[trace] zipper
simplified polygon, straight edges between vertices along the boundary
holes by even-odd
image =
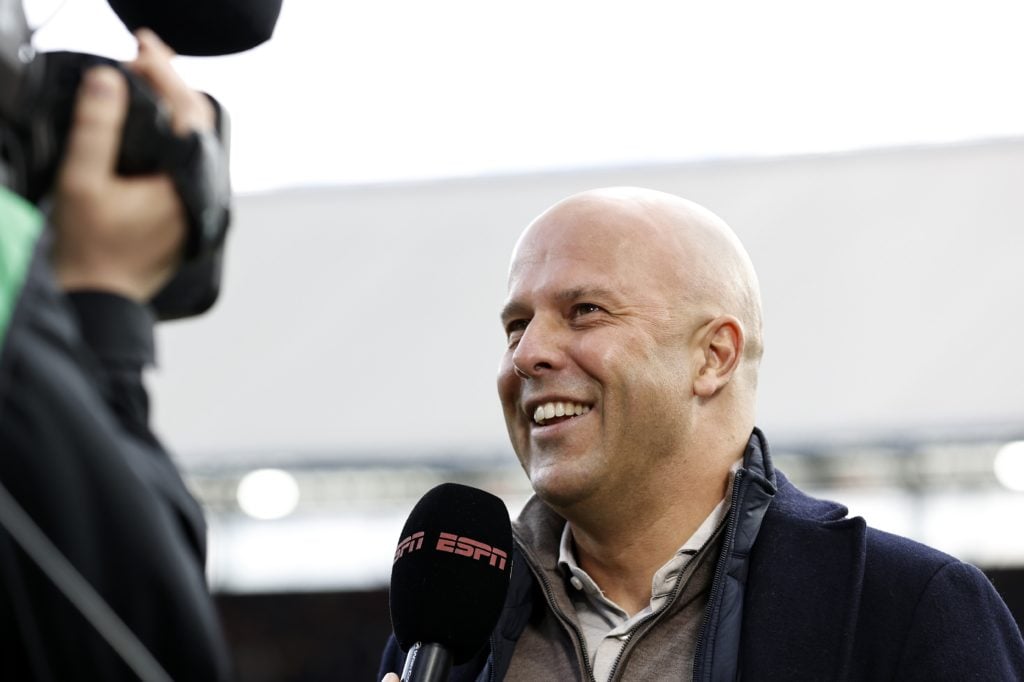
[[[496,637],[495,630],[493,628],[489,638],[490,652],[491,650],[490,661],[490,669],[488,678],[490,682],[496,682],[496,673],[495,671],[496,667],[495,663]]]
[[[535,566],[535,562],[523,543],[517,537],[517,542],[522,550],[528,566],[541,585],[544,592],[546,600],[552,611],[564,625],[574,633],[578,641],[582,655],[582,661],[587,675],[587,679],[591,682],[597,682],[593,670],[587,649],[585,636],[580,628],[570,619],[563,612],[553,598],[553,591],[547,577]]]
[[[620,662],[624,658],[627,651],[632,645],[636,636],[643,627],[645,632],[653,627],[665,612],[673,605],[679,594],[685,581],[679,579],[674,587],[669,599],[662,609],[635,624],[627,633],[627,640],[623,645],[617,655],[609,672],[609,682],[615,680]],[[696,556],[690,560],[696,559]]]
[[[723,542],[722,550],[714,574],[711,592],[699,632],[697,643],[694,654],[694,663],[693,680],[697,682],[698,676],[702,671],[697,665],[702,659],[706,645],[707,629],[711,619],[711,614],[714,608],[722,588],[722,578],[727,568],[728,562],[727,558],[731,552],[740,516],[738,512],[737,504],[741,491],[741,483],[746,470],[741,468],[736,473],[734,480],[730,511],[730,519]]]

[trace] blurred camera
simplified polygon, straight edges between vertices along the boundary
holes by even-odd
[[[113,60],[94,55],[72,52],[35,53],[30,46],[31,35],[19,0],[0,0],[0,129],[0,183],[36,205],[45,200],[51,192],[64,151],[79,83],[86,68],[105,64],[121,70],[129,83],[130,101],[122,136],[116,172],[125,176],[165,172],[172,178],[190,221],[182,261],[176,274],[151,302],[159,318],[170,319],[192,316],[206,311],[219,295],[225,238],[230,222],[230,187],[227,156],[228,126],[226,111],[211,97],[217,116],[216,133],[174,134],[168,113],[144,81]]]

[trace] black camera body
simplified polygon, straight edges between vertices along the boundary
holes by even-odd
[[[197,315],[209,309],[219,295],[225,239],[230,222],[231,193],[228,170],[228,118],[222,107],[210,97],[218,116],[216,131],[177,136],[171,128],[170,116],[145,82],[113,60],[85,53],[65,52],[32,53],[28,41],[29,33],[26,25],[22,36],[10,36],[5,28],[0,33],[0,183],[33,203],[42,203],[52,190],[65,147],[78,86],[85,70],[96,65],[108,65],[120,69],[129,83],[130,103],[124,126],[117,167],[119,175],[166,173],[172,178],[188,217],[189,226],[179,270],[151,302],[159,319],[172,319]],[[0,0],[0,5],[15,5],[20,15],[20,0]]]

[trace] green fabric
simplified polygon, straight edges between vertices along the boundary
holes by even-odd
[[[1,348],[19,295],[33,257],[35,246],[43,227],[43,216],[33,205],[5,188],[0,187],[0,346]]]

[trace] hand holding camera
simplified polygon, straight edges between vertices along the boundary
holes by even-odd
[[[55,201],[58,244],[56,262],[62,283],[73,288],[102,287],[150,304],[161,320],[197,315],[207,310],[219,295],[224,244],[230,221],[231,194],[228,169],[228,114],[211,98],[187,88],[170,67],[171,50],[151,31],[138,29],[139,57],[127,66],[104,57],[74,52],[34,52],[30,43],[32,34],[18,0],[0,0],[0,13],[12,19],[0,31],[0,184],[32,203]],[[147,240],[145,216],[132,228],[132,215],[149,211],[154,225],[167,218],[168,204],[146,194],[169,182],[176,192],[186,226],[184,237],[169,239],[181,247],[153,261],[150,254],[166,251],[167,243]],[[113,221],[108,231],[95,231],[97,221]],[[83,223],[79,235],[68,234],[72,221]],[[112,277],[114,265],[130,265],[128,271]],[[97,66],[110,67],[84,79],[84,73]],[[124,257],[135,246],[142,246],[134,259]],[[160,175],[166,177],[158,182],[135,182]],[[92,238],[94,246],[82,244]]]

